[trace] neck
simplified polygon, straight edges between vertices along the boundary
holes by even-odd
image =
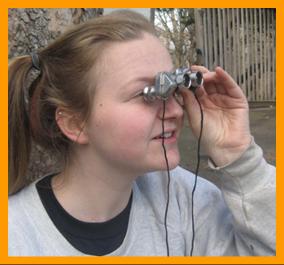
[[[105,165],[101,160],[92,158],[92,161],[88,161],[88,158],[81,156],[76,156],[76,159],[71,160],[65,170],[60,174],[54,177],[52,181],[52,185],[56,198],[65,210],[76,219],[87,222],[103,222],[111,219],[120,213],[126,206],[129,200],[132,188],[133,181],[136,176],[128,172],[123,172],[115,168],[112,168],[109,164]]]

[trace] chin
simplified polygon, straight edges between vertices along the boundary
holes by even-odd
[[[167,169],[166,162],[165,158],[164,153],[161,148],[160,148],[159,152],[157,152],[154,154],[148,157],[147,158],[147,162],[145,161],[147,165],[148,165],[146,171],[144,167],[144,172],[161,171],[166,171]],[[170,171],[171,170],[175,168],[179,165],[180,161],[180,154],[178,149],[176,148],[169,150],[168,148],[167,153],[167,158]]]
[[[179,165],[180,159],[179,159],[176,161],[169,162],[169,169],[171,170],[175,168]]]
[[[177,167],[180,162],[180,154],[178,149],[174,150],[170,151],[172,152],[168,152],[167,156],[169,165],[169,168],[172,169],[176,167]]]
[[[171,170],[175,168],[179,165],[179,160],[178,162],[171,164],[169,164],[169,169]]]
[[[167,156],[168,160],[169,170],[171,170],[175,168],[179,165],[180,161],[180,157],[179,153],[175,154],[168,154]],[[160,170],[167,170],[165,158],[164,158],[161,164],[161,166]]]

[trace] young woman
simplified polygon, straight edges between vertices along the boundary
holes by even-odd
[[[18,256],[128,255],[135,256],[171,255],[175,256],[196,255],[275,255],[275,168],[267,164],[263,157],[260,147],[256,145],[250,133],[247,101],[241,89],[227,73],[219,67],[212,72],[203,67],[196,66],[191,69],[203,72],[204,84],[196,90],[195,96],[190,90],[180,92],[184,102],[184,108],[195,136],[199,136],[201,115],[197,98],[200,102],[204,115],[203,129],[201,141],[210,159],[210,165],[220,175],[218,187],[199,177],[195,188],[195,175],[179,167],[179,152],[177,144],[183,121],[183,110],[173,94],[167,100],[145,101],[142,91],[145,87],[153,84],[156,75],[161,72],[171,72],[173,68],[169,53],[157,38],[151,24],[141,16],[131,11],[118,11],[72,28],[48,47],[29,56],[16,57],[9,67],[9,180],[10,186],[9,209],[9,255]],[[31,146],[31,141],[60,154],[65,162],[60,172],[53,172],[32,183],[28,183],[26,174]],[[40,73],[30,86],[26,84],[29,74],[36,69]],[[165,152],[170,172],[169,184]]]

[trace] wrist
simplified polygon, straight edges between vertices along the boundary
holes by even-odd
[[[223,167],[228,165],[239,159],[242,155],[249,147],[251,143],[252,139],[251,135],[246,141],[240,145],[232,147],[221,147],[223,148],[217,147],[213,147],[208,150],[208,154],[209,158],[214,166],[217,167]]]

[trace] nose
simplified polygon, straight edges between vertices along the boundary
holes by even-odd
[[[165,102],[165,112],[164,119],[177,119],[182,117],[183,115],[183,110],[181,106],[177,101],[173,95],[171,95]],[[164,103],[162,102],[160,111],[159,112],[159,118],[163,119],[163,105]]]

